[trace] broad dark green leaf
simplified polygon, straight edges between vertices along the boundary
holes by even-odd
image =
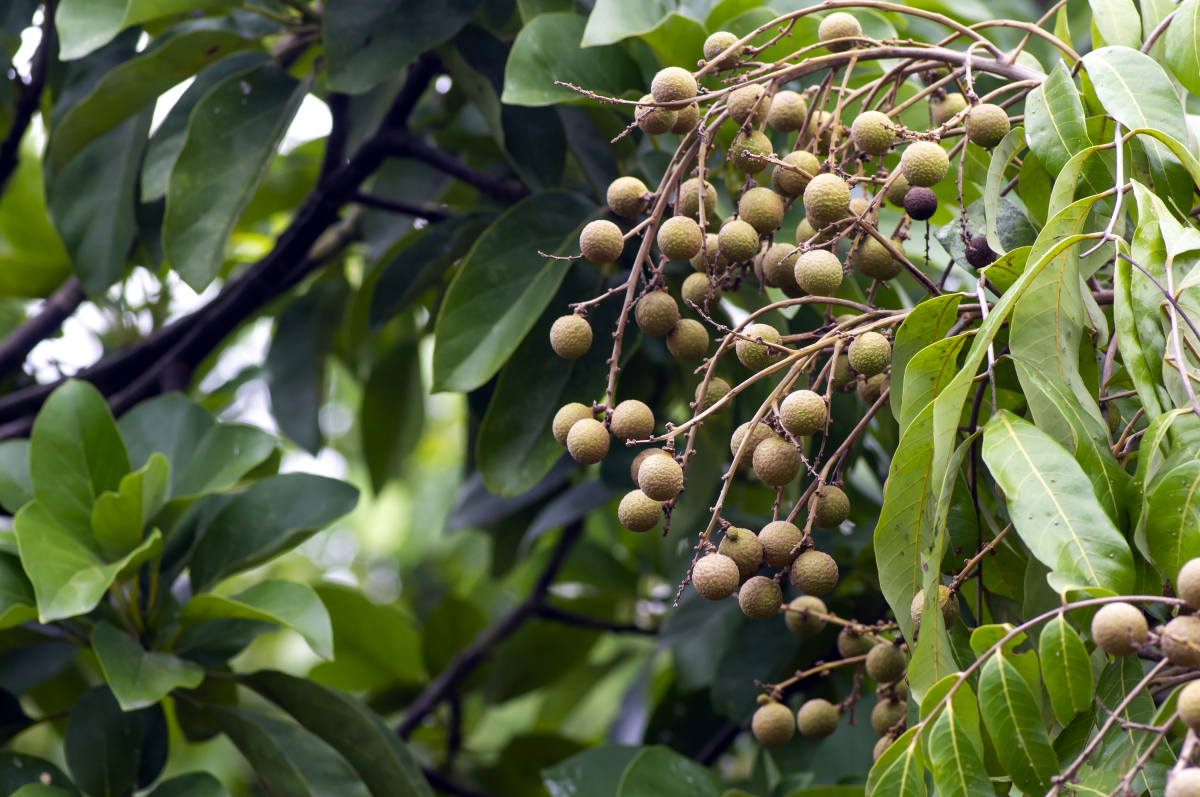
[[[1200,2],[1196,0],[1185,0],[1178,7],[1176,12],[1164,35],[1165,55],[1167,64],[1176,78],[1188,91],[1195,95],[1200,95]]]
[[[574,797],[611,797],[616,794],[623,772],[641,748],[631,745],[606,745],[585,750],[550,768],[542,770],[541,776],[547,790],[552,794],[568,794]]]
[[[427,619],[422,644],[425,667],[430,675],[436,675],[444,669],[458,652],[469,645],[488,624],[487,614],[472,602],[455,595],[450,595],[435,607]]]
[[[162,782],[150,793],[149,797],[228,797],[226,790],[219,780],[207,772],[192,772]]]
[[[380,718],[353,698],[337,690],[277,672],[261,671],[245,678],[243,682],[274,702],[290,714],[302,725],[342,755],[370,790],[372,797],[432,797],[432,793],[421,772],[418,764],[399,737],[382,723]]]
[[[1141,19],[1132,0],[1089,0],[1093,23],[1107,45],[1117,45],[1137,50],[1141,44]]]
[[[292,473],[269,478],[255,484],[232,500],[208,525],[193,554],[191,564],[191,580],[194,592],[206,591],[225,577],[253,567],[298,545],[319,530],[354,508],[358,497],[357,489],[342,481],[304,473]]]
[[[1018,279],[1023,271],[1032,250],[1032,246],[1025,246],[1008,252],[983,270],[984,276],[1002,292],[1007,291]],[[1027,155],[1026,163],[1030,162]]]
[[[1065,729],[1077,713],[1085,711],[1092,705],[1094,690],[1093,676],[1086,648],[1075,629],[1068,624],[1064,615],[1060,614],[1043,627],[1039,640],[1039,652],[1043,676],[1056,719]]]
[[[0,553],[0,629],[7,629],[37,618],[36,599],[33,587],[25,573],[18,557],[8,553]]]
[[[31,483],[29,458],[30,442],[26,438],[0,442],[0,504],[11,514],[15,515],[17,511],[34,497]]]
[[[225,490],[232,486],[248,471],[267,457],[276,446],[276,437],[262,430],[245,424],[219,423],[210,411],[179,393],[171,393],[140,403],[120,418],[118,426],[132,462],[137,467],[143,467],[155,452],[165,455],[170,465],[170,495],[172,500]]]
[[[107,557],[114,559],[124,556],[141,544],[146,524],[157,514],[169,497],[169,464],[164,456],[155,453],[142,469],[130,473],[123,477],[118,492],[106,492],[98,497],[92,513],[92,531]]]
[[[361,408],[361,424],[363,452],[375,491],[380,491],[389,479],[398,475],[420,440],[425,421],[424,390],[421,379],[418,340],[401,340],[374,361],[364,389]]]
[[[136,639],[106,622],[100,622],[94,628],[91,635],[92,645],[104,677],[123,711],[129,712],[156,704],[175,688],[196,688],[204,679],[204,670],[198,664],[180,659],[172,654],[146,651]]]
[[[325,51],[329,64],[329,85],[331,90],[359,95],[399,70],[423,52],[447,41],[470,20],[481,0],[448,0],[433,5],[417,0],[330,0],[324,8],[323,25]]]
[[[170,173],[163,230],[163,242],[168,261],[188,285],[200,292],[216,277],[223,260],[226,241],[266,174],[266,170],[309,87],[309,81],[298,81],[279,68],[264,66],[252,71],[231,75],[214,87],[196,106],[190,118],[186,140]],[[213,169],[213,163],[221,163],[223,168]]]
[[[200,71],[190,85],[163,119],[147,146],[141,172],[141,201],[147,203],[165,196],[171,171],[186,140],[189,119],[192,111],[204,96],[223,80],[233,74],[249,71],[269,61],[269,56],[261,50],[239,52],[223,58]]]
[[[1200,462],[1192,461],[1174,468],[1161,477],[1149,498],[1145,516],[1146,542],[1152,557],[1167,579],[1174,583],[1180,567],[1189,560],[1200,555]]]
[[[101,3],[94,0],[64,0],[58,6],[55,18],[60,47],[59,58],[66,61],[80,58],[105,45],[124,29],[137,24],[176,14],[228,5],[224,0],[105,0]]]
[[[20,148],[18,165],[6,185],[0,200],[0,231],[4,244],[0,249],[0,290],[6,296],[45,297],[71,275],[71,260],[47,212],[40,153],[28,143]]]
[[[630,89],[640,91],[643,84],[636,62],[618,45],[581,46],[587,24],[586,18],[570,13],[553,13],[540,15],[521,29],[512,47],[505,74],[502,102],[515,105],[536,106],[579,101],[584,96],[564,86],[556,85],[556,81],[567,83],[607,96],[620,96]]]
[[[79,794],[70,779],[53,763],[34,756],[9,751],[0,757],[0,791],[6,794],[12,794],[26,784],[45,784],[62,789],[72,794]]]
[[[1025,129],[1019,126],[1010,130],[1003,140],[994,148],[988,170],[984,199],[987,238],[990,248],[998,255],[1004,255],[1006,251],[1001,242],[997,230],[1000,192],[1005,182],[1005,173],[1009,165],[1018,152],[1025,147]]]
[[[513,353],[552,298],[571,263],[540,257],[538,250],[552,255],[576,251],[578,231],[595,208],[577,195],[546,191],[527,198],[506,212],[478,240],[447,290],[436,325],[433,370],[435,391],[458,390],[467,392],[487,382]]]
[[[333,657],[333,631],[328,611],[312,588],[296,582],[279,580],[264,580],[240,593],[233,595],[197,594],[189,600],[179,618],[180,625],[184,627],[208,620],[221,619],[237,619],[276,623],[293,629],[303,637],[317,655],[327,659]]]
[[[1027,794],[1043,794],[1052,787],[1051,778],[1058,773],[1058,761],[1042,722],[1038,700],[1016,668],[1002,655],[993,655],[984,665],[981,673],[979,697],[981,714],[991,737],[1001,741],[996,748],[999,759],[1017,787]]]
[[[957,371],[957,357],[969,334],[961,334],[953,337],[939,340],[920,350],[908,361],[903,372],[904,384],[904,404],[897,420],[902,430],[907,429],[916,415],[935,399],[944,385],[948,383]]]
[[[1022,540],[1036,557],[1053,570],[1083,579],[1083,583],[1107,588],[1119,593],[1128,593],[1133,581],[1133,564],[1129,546],[1097,502],[1090,482],[1074,458],[1042,431],[1003,409],[989,420],[984,432],[983,458],[1006,494],[1011,517]]]
[[[320,683],[347,691],[376,691],[399,683],[420,684],[425,675],[422,663],[422,637],[409,620],[391,607],[374,604],[358,590],[329,585],[318,588],[318,593],[328,611],[333,630],[333,649],[336,653],[335,661],[318,664],[308,676]],[[431,614],[430,625],[436,622]]]
[[[172,36],[107,73],[89,94],[57,120],[48,146],[47,165],[51,173],[57,173],[92,141],[130,117],[153,105],[161,94],[227,54],[251,46],[253,42],[231,31],[212,29],[195,29]]]
[[[73,707],[64,733],[64,753],[67,765],[76,784],[88,797],[108,797],[124,794],[136,784],[142,763],[143,714],[139,712],[124,712],[108,687],[100,686],[85,693]]]
[[[931,298],[922,302],[912,310],[896,332],[892,354],[892,371],[896,376],[890,392],[892,406],[897,409],[896,418],[907,415],[903,402],[903,382],[907,363],[917,352],[938,340],[942,339],[957,320],[957,307],[962,298],[959,293]],[[907,424],[901,423],[901,434],[907,428]]]
[[[991,785],[984,767],[980,752],[973,744],[952,703],[946,706],[934,722],[929,734],[928,748],[935,788],[941,797],[975,797],[987,794]]]
[[[615,797],[662,797],[667,794],[676,797],[718,797],[723,791],[719,779],[714,772],[666,747],[657,745],[643,748],[630,762],[621,778]]]

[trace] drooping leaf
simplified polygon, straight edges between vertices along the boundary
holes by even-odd
[[[1200,2],[1196,0],[1185,0],[1178,6],[1173,18],[1164,35],[1165,54],[1166,62],[1176,79],[1190,92],[1195,95],[1200,94]]]
[[[927,299],[912,310],[896,332],[892,354],[893,383],[890,394],[892,406],[897,409],[897,419],[908,416],[908,411],[903,402],[903,384],[907,363],[916,353],[938,340],[942,339],[957,320],[957,307],[962,297],[958,293]],[[907,423],[901,422],[901,434],[907,427]]]
[[[1117,45],[1137,50],[1141,44],[1141,19],[1132,0],[1089,0],[1093,23],[1107,45]]]
[[[1149,499],[1145,517],[1146,542],[1152,557],[1167,579],[1174,583],[1180,567],[1189,560],[1200,555],[1200,461],[1191,461],[1174,468],[1161,477]]]
[[[630,762],[621,778],[615,797],[658,797],[665,794],[685,794],[691,797],[719,797],[723,790],[716,775],[710,770],[666,747],[657,745],[643,748]],[[684,790],[679,788],[685,783]]]
[[[1019,126],[1010,130],[1003,140],[994,148],[988,170],[984,199],[984,204],[986,223],[986,234],[989,246],[997,255],[1004,255],[1006,251],[1000,240],[997,229],[1000,192],[1005,182],[1004,175],[1008,166],[1016,155],[1025,145],[1025,130]]]
[[[238,73],[225,78],[198,102],[190,118],[186,140],[176,160],[168,182],[166,211],[163,226],[163,242],[168,261],[188,285],[200,292],[216,277],[223,260],[226,241],[263,179],[279,145],[309,87],[308,81],[298,81],[276,67],[264,66],[250,72]],[[211,168],[213,163],[222,163],[222,169]]]
[[[141,544],[145,526],[158,512],[169,497],[169,464],[162,454],[153,454],[144,467],[123,477],[118,492],[106,492],[98,497],[92,513],[92,531],[106,555],[111,558],[122,557]]]
[[[999,759],[1017,787],[1027,794],[1044,793],[1052,787],[1051,778],[1059,773],[1058,762],[1043,724],[1037,700],[1025,680],[1011,663],[1002,655],[994,655],[984,664],[980,677],[979,697],[981,714],[991,738],[1006,741],[997,745],[996,749]]]
[[[981,753],[970,739],[952,701],[947,704],[935,721],[929,733],[928,748],[935,786],[938,794],[947,797],[973,797],[986,794],[991,785],[984,768]]]
[[[925,773],[921,742],[916,727],[905,732],[890,746],[884,752],[871,768],[866,785],[866,793],[874,797],[925,797]]]
[[[1068,726],[1075,715],[1091,707],[1094,691],[1093,675],[1086,648],[1078,634],[1067,622],[1064,614],[1060,614],[1044,625],[1039,638],[1039,652],[1043,676],[1055,716],[1064,728]]]
[[[639,90],[642,84],[636,63],[621,47],[614,45],[581,46],[587,24],[586,18],[570,13],[553,13],[540,15],[522,28],[513,45],[505,73],[502,103],[515,105],[540,106],[580,100],[584,96],[555,82],[569,83],[605,96],[620,96],[630,89]]]
[[[0,504],[11,514],[15,515],[20,508],[33,499],[29,459],[30,442],[25,438],[0,442]]]
[[[390,478],[400,474],[404,463],[417,446],[424,426],[424,389],[421,381],[419,352],[416,341],[404,340],[394,345],[374,362],[364,390],[361,411],[362,444],[373,487],[378,492]]]
[[[194,663],[182,660],[168,653],[149,652],[134,638],[106,622],[101,622],[94,627],[90,638],[103,674],[122,710],[128,712],[156,704],[175,688],[196,688],[204,679],[204,669]]]
[[[1141,664],[1136,657],[1116,657],[1105,667],[1098,680],[1096,692],[1100,701],[1109,712],[1114,712],[1122,702],[1129,701],[1118,716],[1127,722],[1148,724],[1153,721],[1155,710],[1154,701],[1146,691],[1135,692],[1144,675]],[[1109,732],[1097,764],[1101,769],[1118,768],[1122,772],[1139,756],[1148,741],[1145,734],[1134,728],[1114,726]],[[1169,747],[1160,745],[1146,765],[1135,777],[1132,783],[1134,789],[1161,793],[1164,786],[1165,770],[1175,763],[1175,756]]]
[[[905,403],[898,419],[901,429],[906,429],[916,415],[935,399],[939,392],[957,371],[957,357],[969,334],[962,334],[936,341],[913,355],[906,365],[904,372],[904,395]]]
[[[142,764],[143,712],[124,712],[107,686],[100,686],[87,691],[72,708],[64,736],[64,752],[67,765],[76,784],[88,797],[106,797],[125,793],[136,785]]]
[[[320,683],[347,691],[375,691],[400,683],[415,684],[424,680],[424,669],[422,665],[422,636],[406,618],[389,606],[375,605],[357,590],[329,585],[318,588],[318,594],[328,610],[333,630],[333,648],[336,652],[336,660],[319,664],[309,673],[309,677]],[[430,614],[429,633],[433,634],[434,615]]]
[[[275,623],[293,629],[303,637],[317,655],[328,659],[333,657],[333,631],[328,611],[312,588],[296,582],[279,580],[265,580],[238,594],[227,596],[208,594],[196,594],[185,606],[179,620],[182,627],[213,619],[240,619]]]

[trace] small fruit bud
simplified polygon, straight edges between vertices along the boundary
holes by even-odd
[[[850,207],[850,189],[846,182],[836,175],[827,173],[814,176],[805,189],[803,202],[807,218],[814,229],[819,230],[845,217]]]
[[[821,21],[818,30],[818,40],[823,43],[838,39],[862,37],[862,27],[856,18],[845,12],[837,12],[831,14]],[[841,52],[854,47],[854,42],[839,42],[826,46],[830,52]]]
[[[1200,664],[1200,616],[1182,615],[1173,619],[1160,629],[1161,644],[1164,655],[1173,665],[1185,667],[1195,667]]]
[[[666,291],[656,290],[645,295],[638,301],[635,310],[635,319],[640,329],[645,333],[653,337],[660,337],[665,335],[673,329],[680,319],[678,304]]]
[[[740,362],[748,368],[755,371],[759,371],[778,361],[784,354],[778,347],[782,344],[782,338],[774,327],[764,324],[750,324],[741,333],[746,337],[738,338],[735,344],[735,352]],[[760,339],[765,342],[761,344],[754,339]],[[768,343],[775,344],[775,347],[764,345]]]
[[[664,455],[646,459],[641,465],[638,475],[638,485],[642,492],[649,498],[655,501],[667,501],[676,497],[683,488],[683,473],[681,467],[673,457]]]
[[[824,249],[815,249],[800,255],[796,262],[794,274],[797,285],[808,294],[816,296],[832,296],[840,285],[843,278],[842,264],[834,254]]]
[[[623,236],[620,229],[613,222],[605,220],[598,220],[590,223],[583,230],[580,237],[580,245],[582,254],[588,261],[600,265],[604,265],[614,262],[622,253],[624,246]]]
[[[945,627],[949,628],[957,621],[960,611],[959,601],[957,595],[950,592],[948,586],[938,585],[938,603],[940,607]],[[910,615],[914,626],[919,628],[923,614],[925,603],[925,594],[923,589],[917,592],[910,605]]]
[[[844,627],[839,634],[837,640],[837,647],[840,654],[843,658],[853,658],[864,655],[868,655],[871,650],[879,644],[877,639],[864,633],[860,633],[849,627]]]
[[[936,143],[925,141],[916,141],[909,145],[902,154],[900,166],[905,177],[911,186],[924,187],[931,187],[942,181],[949,169],[949,158],[944,149]]]

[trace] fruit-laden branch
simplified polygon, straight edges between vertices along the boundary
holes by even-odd
[[[48,53],[55,39],[53,27],[54,14],[57,0],[47,0],[44,6],[40,42],[31,60],[29,83],[23,83],[17,75],[11,82],[17,95],[13,118],[8,132],[0,146],[0,191],[1,193],[18,164],[20,145],[34,114],[38,109],[47,74]]]

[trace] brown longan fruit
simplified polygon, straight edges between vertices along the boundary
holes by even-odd
[[[840,718],[840,714],[837,708],[824,699],[816,698],[804,703],[797,714],[797,724],[801,733],[808,738],[822,739],[827,737],[836,731]]]
[[[837,585],[839,574],[837,563],[827,554],[811,548],[801,553],[793,562],[789,572],[791,584],[806,594],[818,597],[822,597],[832,592]]]
[[[1148,634],[1148,624],[1141,610],[1128,603],[1121,602],[1104,605],[1094,616],[1091,625],[1093,640],[1105,653],[1115,656],[1123,656],[1135,654],[1137,645],[1145,644]]]

